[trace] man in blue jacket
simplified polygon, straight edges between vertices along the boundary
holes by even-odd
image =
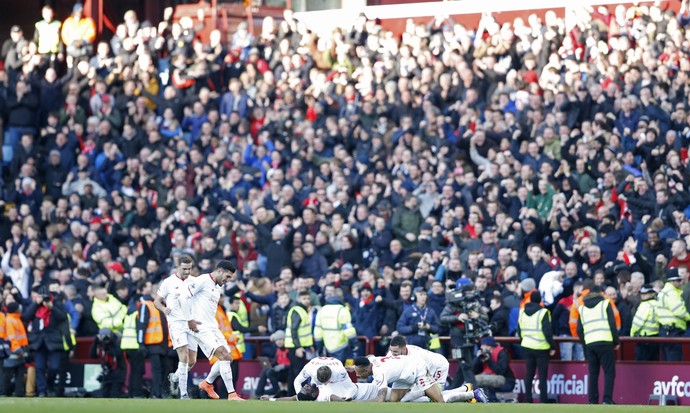
[[[414,289],[415,299],[415,304],[405,310],[398,322],[397,327],[398,334],[405,336],[408,343],[428,350],[430,334],[438,334],[440,328],[440,324],[438,316],[435,311],[427,306],[428,296],[426,290],[422,287],[418,287]]]

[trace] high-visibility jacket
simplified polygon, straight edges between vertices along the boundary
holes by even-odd
[[[682,297],[682,290],[677,288],[672,283],[667,282],[657,297],[658,302],[657,311],[659,322],[662,326],[670,327],[674,327],[682,330],[686,330],[688,321],[690,321],[690,315],[685,307],[684,301]]]
[[[3,312],[0,312],[0,340],[3,340],[7,338],[5,323],[6,316],[5,315]]]
[[[127,307],[109,293],[105,302],[94,297],[94,302],[92,308],[92,317],[98,326],[99,329],[107,328],[115,332],[121,332],[125,317],[127,313]]]
[[[520,334],[522,338],[521,343],[522,347],[534,350],[549,350],[550,346],[546,339],[542,326],[544,317],[550,317],[550,313],[547,309],[543,308],[529,316],[524,310],[520,311],[519,320]]]
[[[607,312],[607,307],[612,304],[607,300],[603,300],[592,308],[589,308],[583,305],[579,308],[579,313],[583,328],[584,340],[586,345],[599,342],[613,342],[613,336],[610,327]]]
[[[63,347],[65,351],[69,351],[75,347],[76,347],[76,340],[74,331],[71,327],[71,317],[69,313],[67,313],[67,321],[62,323],[63,343]]]
[[[237,336],[234,332],[230,321],[226,313],[223,308],[219,304],[215,315],[218,322],[219,328],[222,333],[226,339],[227,343],[230,348],[230,352],[233,361],[238,360],[242,358],[242,353],[239,349],[237,345]]]
[[[29,344],[26,331],[21,319],[21,314],[10,313],[6,315],[5,325],[7,338],[10,344],[10,351],[14,352],[23,347],[28,347]]]
[[[35,29],[36,33],[35,37],[37,42],[38,53],[41,54],[58,53],[60,49],[60,34],[61,22],[57,20],[53,20],[52,22],[48,22],[43,19],[35,24]]]
[[[76,40],[82,40],[88,43],[93,43],[96,37],[96,33],[94,21],[89,17],[83,17],[79,20],[76,20],[71,16],[66,19],[62,25],[61,36],[63,41],[66,46],[70,46]]]
[[[328,352],[333,353],[341,350],[347,347],[349,340],[356,338],[356,331],[352,324],[350,311],[343,304],[327,304],[321,308],[317,314],[315,322],[314,336],[315,342],[323,341],[324,346]]]
[[[313,341],[311,321],[308,312],[300,305],[295,305],[288,311],[285,335],[285,348],[310,347],[314,345]],[[293,337],[293,328],[292,319],[295,312],[299,315],[300,319],[299,325],[297,331],[299,346],[297,346]]]
[[[124,326],[120,346],[121,350],[135,350],[139,349],[139,343],[137,339],[137,325],[138,311],[134,311],[126,316],[124,322]]]
[[[578,337],[577,330],[578,321],[579,317],[579,308],[584,305],[584,297],[589,294],[589,290],[583,290],[581,294],[578,298],[577,303],[573,303],[570,311],[569,324],[570,329],[572,337]],[[620,313],[617,308],[614,301],[607,297],[606,296],[606,301],[608,301],[613,311],[616,327],[620,331],[622,325],[621,320]]]
[[[143,344],[148,345],[153,345],[162,343],[164,338],[160,312],[154,305],[153,301],[143,301],[141,304],[146,307],[146,311],[141,311],[141,306],[140,304],[139,319],[139,325],[143,325],[146,321],[146,327],[143,336]],[[146,312],[148,312],[148,319],[147,321]]]
[[[641,302],[636,312],[633,320],[630,334],[633,336],[649,337],[654,336],[658,336],[659,332],[659,321],[657,313],[657,301],[654,299],[650,299]]]
[[[436,350],[441,348],[441,345],[440,338],[439,334],[430,334],[429,349],[430,350]]]
[[[233,311],[227,312],[228,319],[231,325],[233,319],[237,319],[238,321],[243,327],[248,328],[249,324],[248,319],[247,321],[246,317],[244,322],[238,313]],[[234,331],[237,338],[236,345],[239,350],[242,354],[246,352],[246,348],[244,338],[244,333],[238,331]]]

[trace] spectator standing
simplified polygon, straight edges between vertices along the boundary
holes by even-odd
[[[72,9],[72,14],[63,22],[61,32],[62,41],[66,47],[66,54],[75,59],[86,59],[93,51],[93,45],[96,35],[94,20],[83,15],[83,7],[82,3],[75,3]]]

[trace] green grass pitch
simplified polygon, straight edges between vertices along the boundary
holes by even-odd
[[[295,402],[271,402],[251,401],[240,403],[221,400],[190,400],[186,401],[176,400],[80,399],[36,399],[0,398],[0,412],[5,413],[153,413],[161,412],[168,413],[233,413],[237,412],[258,413],[269,412],[292,413],[363,413],[374,412],[378,413],[417,412],[473,412],[528,413],[549,413],[553,412],[564,413],[627,413],[660,412],[660,406],[630,406],[548,405],[504,404],[476,404],[456,403],[452,404],[388,403],[383,404],[367,403],[335,403]],[[664,406],[663,409],[675,412],[687,411],[687,406],[674,407]]]

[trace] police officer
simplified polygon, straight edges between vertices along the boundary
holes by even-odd
[[[619,338],[612,306],[605,298],[599,286],[593,286],[584,298],[583,303],[579,308],[579,314],[577,330],[578,336],[585,347],[585,357],[588,363],[589,371],[589,384],[588,395],[590,404],[599,404],[599,397],[598,381],[600,369],[604,370],[604,389],[603,404],[613,404],[613,392],[615,376],[615,352],[619,347]]]
[[[658,337],[660,324],[657,313],[657,307],[656,292],[651,284],[645,284],[640,291],[640,295],[641,301],[634,316],[631,331],[631,336],[638,337]],[[635,359],[638,361],[659,361],[659,343],[637,343],[636,348]]]
[[[525,403],[532,403],[532,385],[535,374],[535,368],[538,369],[539,381],[540,403],[546,403],[548,399],[547,380],[549,357],[555,354],[555,346],[551,324],[551,315],[549,310],[541,306],[541,295],[539,291],[532,291],[530,300],[520,312],[518,322],[518,332],[521,339],[521,344],[526,362],[525,385]]]
[[[306,349],[313,351],[313,341],[311,321],[309,313],[311,305],[310,295],[308,291],[301,291],[298,296],[298,302],[290,308],[286,321],[285,344],[285,348],[288,349],[288,355],[290,362],[290,370],[288,379],[288,383],[292,383],[297,376],[308,362],[306,353]],[[294,387],[288,386],[290,395],[294,395]]]
[[[327,355],[339,359],[342,363],[349,357],[356,357],[359,347],[356,335],[356,330],[352,324],[350,311],[342,302],[338,297],[329,297],[326,301],[326,305],[321,308],[317,314],[315,322],[314,337],[317,353],[321,354],[324,347]]]
[[[666,284],[659,294],[658,299],[657,313],[660,325],[659,331],[659,335],[663,337],[682,337],[685,333],[688,321],[690,321],[690,316],[683,300],[681,286],[682,278],[676,273],[667,278]],[[682,357],[682,348],[680,344],[663,344],[663,361],[681,361]]]

